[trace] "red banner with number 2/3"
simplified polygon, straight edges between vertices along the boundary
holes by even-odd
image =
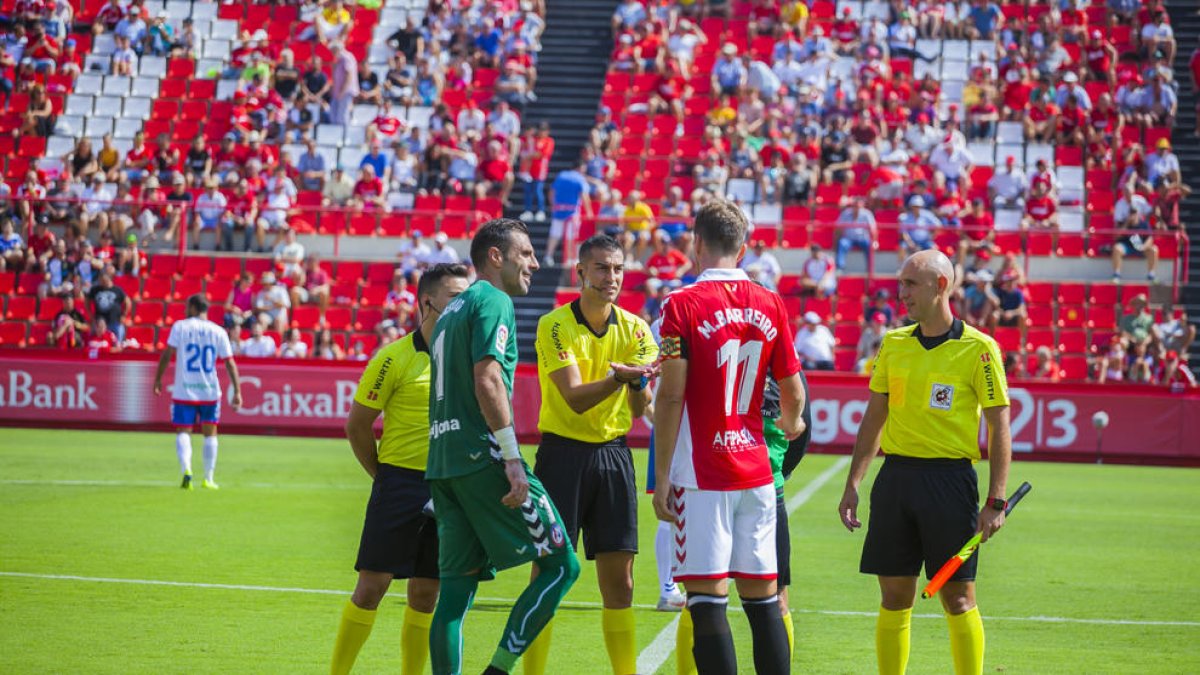
[[[1200,465],[1200,391],[1176,392],[1149,386],[1019,382],[1010,387],[1012,444],[1017,457],[1093,462],[1099,456],[1103,460]],[[114,356],[95,360],[52,352],[0,350],[0,425],[149,429],[169,429],[169,392],[158,398],[152,392],[155,358],[149,355]],[[237,412],[227,404],[222,407],[221,429],[234,433],[340,436],[364,363],[308,361],[300,368],[295,361],[240,359],[244,404]],[[849,452],[868,399],[867,379],[857,375],[809,372],[814,451]],[[534,365],[521,364],[514,382],[514,418],[522,442],[536,442],[540,394]],[[650,431],[639,419],[628,436],[632,445],[645,447]],[[1101,433],[1093,426],[1093,414],[1106,412],[1110,423]],[[981,427],[980,444],[984,446],[984,431]]]

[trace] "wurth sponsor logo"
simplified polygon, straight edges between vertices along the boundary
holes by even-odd
[[[98,387],[88,385],[86,373],[77,373],[70,383],[49,383],[37,381],[31,373],[23,370],[13,370],[8,373],[7,383],[0,384],[0,407],[76,411],[83,410],[96,411],[100,409],[94,398]]]

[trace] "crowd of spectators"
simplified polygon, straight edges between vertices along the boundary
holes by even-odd
[[[687,281],[687,270],[649,264],[668,248],[689,248],[688,215],[716,194],[738,200],[754,222],[768,205],[769,227],[778,227],[780,207],[803,206],[814,210],[816,228],[834,228],[830,252],[813,243],[798,280],[798,293],[822,300],[833,298],[853,252],[860,251],[869,274],[882,239],[892,239],[898,258],[941,244],[967,276],[954,293],[957,313],[982,329],[1025,328],[1029,321],[1022,268],[996,243],[997,211],[1004,210],[1014,231],[1051,233],[1081,228],[1087,215],[1111,215],[1113,280],[1120,283],[1122,263],[1127,256],[1145,257],[1148,281],[1157,282],[1158,247],[1154,238],[1181,229],[1176,206],[1188,193],[1165,131],[1175,124],[1179,88],[1170,65],[1178,48],[1162,3],[1018,3],[1004,8],[986,0],[950,3],[889,3],[885,14],[865,16],[849,9],[817,22],[810,15],[811,3],[647,3],[625,0],[614,11],[610,86],[581,161],[598,223],[625,241],[629,269],[646,269],[657,282],[645,289],[645,316],[652,316],[665,289]],[[798,316],[798,349],[814,367],[832,367],[836,343],[830,314],[808,312]],[[1065,188],[1057,175],[1065,165],[1111,178],[1088,188],[1112,193],[1113,201],[1085,215],[1081,184]],[[876,314],[866,308],[856,362],[865,368],[880,330],[899,324],[894,312]],[[743,263],[764,286],[778,282],[770,260],[760,261],[757,244]],[[645,147],[630,141],[629,117],[650,116]],[[645,188],[661,178],[648,169],[657,154],[669,154],[665,190]],[[952,56],[940,39],[976,41]],[[730,8],[739,11],[723,26],[709,17],[730,15]],[[673,131],[678,140],[666,146],[660,139]],[[1025,145],[1049,150],[1026,156]],[[623,96],[629,76],[635,83],[633,93]],[[956,245],[946,246],[948,232],[956,233]],[[999,269],[988,268],[993,258],[1005,261]]]
[[[265,28],[245,29],[231,44],[224,66],[211,74],[233,84],[227,106],[212,102],[211,114],[229,114],[229,131],[218,138],[207,135],[208,125],[186,143],[163,133],[122,142],[105,135],[98,149],[84,136],[64,156],[33,163],[26,185],[0,188],[0,199],[14,198],[17,215],[39,215],[54,208],[38,201],[45,196],[79,200],[63,207],[54,220],[100,233],[110,229],[121,246],[134,227],[141,243],[170,242],[186,230],[194,247],[210,232],[218,249],[268,251],[300,212],[314,207],[355,212],[382,212],[393,208],[412,209],[415,196],[456,194],[505,202],[517,179],[525,183],[530,217],[546,218],[542,190],[553,145],[548,126],[522,123],[523,108],[532,100],[545,10],[542,0],[507,3],[430,1],[421,19],[412,15],[385,40],[392,52],[385,67],[358,58],[346,42],[360,13],[342,0],[303,3],[291,35],[312,45],[311,55],[299,62],[288,42],[269,39]],[[101,8],[90,29],[96,36],[111,35],[116,46],[110,65],[90,60],[88,65],[110,75],[137,74],[141,55],[196,57],[190,19],[174,27],[165,14],[152,16],[140,1],[113,0]],[[1,83],[7,105],[13,91],[27,94],[22,124],[12,134],[50,136],[56,124],[42,79],[45,73],[79,74],[83,58],[67,49],[76,67],[64,65],[55,41],[66,35],[66,27],[55,28],[58,38],[46,34],[48,21],[23,21],[20,9],[3,37],[5,63],[32,63],[36,77]],[[341,156],[357,165],[342,165],[336,146],[352,149],[362,142],[362,156],[343,149]],[[339,128],[335,147],[320,132],[333,126]]]
[[[992,247],[992,207],[1020,209],[1019,228],[1057,230],[1063,207],[1082,215],[1078,195],[1060,194],[1054,155],[1031,161],[1027,178],[1023,148],[1013,155],[994,156],[1026,141],[1079,149],[1075,165],[1114,172],[1115,182],[1097,189],[1132,189],[1152,206],[1151,229],[1177,226],[1171,210],[1185,192],[1167,141],[1159,136],[1152,150],[1142,149],[1142,131],[1171,127],[1176,113],[1177,90],[1170,64],[1177,46],[1161,3],[1130,9],[1118,1],[1086,12],[1073,1],[1055,7],[1018,4],[1019,14],[1009,18],[992,2],[889,4],[885,16],[857,17],[849,8],[831,21],[810,22],[806,3],[754,2],[748,14],[722,31],[701,31],[693,4],[626,1],[617,6],[612,22],[616,43],[611,70],[658,77],[647,99],[631,98],[625,112],[676,117],[675,134],[683,136],[686,102],[706,97],[699,150],[673,164],[671,186],[692,185],[688,200],[692,210],[716,193],[754,204],[813,204],[841,207],[836,224],[840,269],[849,250],[864,249],[868,256],[877,245],[875,225],[863,222],[862,212],[894,211],[888,226],[900,229],[901,254],[934,245],[931,232],[951,227],[962,232],[958,261],[980,247]],[[591,177],[600,182],[613,178],[622,157],[620,114],[601,108],[587,159]],[[940,38],[971,38],[975,47],[933,65]]]

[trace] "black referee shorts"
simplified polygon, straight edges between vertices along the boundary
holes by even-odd
[[[778,494],[776,504],[777,517],[776,526],[777,577],[777,584],[780,589],[791,585],[790,555],[791,553],[788,514],[784,495]]]
[[[391,573],[397,578],[439,578],[438,561],[438,540],[436,522],[423,513],[423,508],[430,498],[430,491],[423,472],[380,463],[373,485],[366,512],[355,569]]]
[[[637,496],[631,452],[623,436],[601,444],[588,443],[544,433],[537,452],[534,472],[558,510],[571,543],[576,546],[582,528],[586,558],[592,560],[598,553],[621,552],[637,553]]]
[[[861,573],[884,576],[918,576],[923,563],[928,579],[976,533],[979,499],[976,471],[969,460],[925,459],[888,455],[871,490],[869,522],[860,565]],[[978,551],[951,577],[951,581],[971,581],[975,579]]]

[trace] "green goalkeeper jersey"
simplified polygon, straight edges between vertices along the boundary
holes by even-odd
[[[432,480],[468,475],[484,468],[490,463],[501,459],[499,448],[484,418],[475,394],[474,365],[486,358],[495,358],[501,367],[511,406],[514,375],[518,358],[515,337],[515,315],[513,303],[508,295],[484,280],[478,280],[447,305],[436,324],[430,344],[431,378],[429,414],[430,441],[426,478]]]

